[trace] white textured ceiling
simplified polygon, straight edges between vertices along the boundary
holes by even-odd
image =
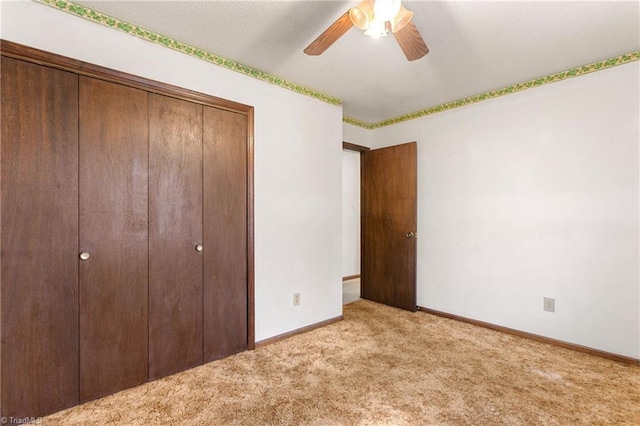
[[[478,94],[634,51],[640,50],[640,2],[590,1],[523,2],[519,1],[403,1],[404,6],[415,12],[414,21],[430,49],[428,56],[408,63],[393,36],[377,39],[370,38],[354,27],[350,30],[321,56],[313,57],[304,54],[302,50],[343,13],[359,1],[266,0],[170,1],[118,1],[76,1],[90,8],[309,88],[343,100],[344,115],[367,122],[375,122]]]

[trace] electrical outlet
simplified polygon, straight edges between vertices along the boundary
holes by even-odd
[[[293,306],[297,306],[300,305],[300,293],[294,293],[293,296]]]
[[[550,298],[544,297],[543,307],[544,311],[553,312],[555,312],[555,300],[554,298]]]

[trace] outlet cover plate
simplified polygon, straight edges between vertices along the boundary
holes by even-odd
[[[544,297],[543,306],[544,311],[553,312],[555,312],[555,299],[553,298]]]
[[[300,305],[300,293],[294,293],[293,296],[293,306],[297,306]]]

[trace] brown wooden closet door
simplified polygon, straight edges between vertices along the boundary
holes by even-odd
[[[203,148],[204,200],[204,301],[204,361],[206,362],[240,352],[247,348],[247,147],[247,119],[244,115],[204,106]]]
[[[148,92],[80,76],[80,198],[80,251],[90,253],[90,258],[80,262],[80,400],[85,401],[145,382],[148,376]]]
[[[77,273],[78,261],[78,168],[78,77],[70,73],[3,57],[2,62],[1,100],[2,122],[1,140],[2,168],[1,213],[2,220],[1,239],[2,256],[1,275],[1,312],[2,416],[19,418],[45,415],[78,403],[78,277]]]
[[[149,379],[155,379],[202,364],[202,305],[203,253],[196,249],[202,242],[202,105],[154,94],[150,94],[150,141],[149,152],[150,166],[149,211],[150,215],[149,290]]]

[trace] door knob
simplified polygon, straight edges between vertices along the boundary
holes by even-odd
[[[407,236],[405,237],[409,239],[414,237],[416,235],[412,232],[409,232],[405,235]]]
[[[90,254],[87,252],[81,252],[79,256],[81,260],[88,260],[90,258]]]
[[[195,246],[195,250],[199,252],[202,252],[203,250],[203,246],[200,244],[199,244]]]

